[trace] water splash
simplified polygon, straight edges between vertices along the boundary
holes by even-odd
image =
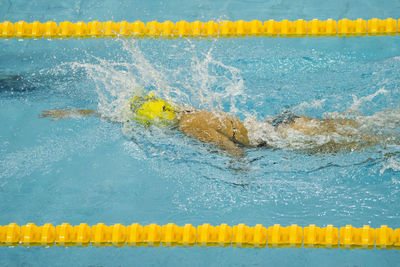
[[[175,152],[178,150],[170,147],[172,133],[152,127],[151,129],[140,129],[141,126],[129,121],[130,114],[127,108],[127,103],[131,97],[143,88],[156,91],[158,95],[179,106],[190,106],[198,109],[217,110],[224,110],[236,115],[247,117],[245,123],[251,138],[266,141],[268,145],[274,148],[297,150],[330,149],[339,151],[342,144],[353,144],[361,148],[363,143],[373,143],[374,139],[380,139],[384,144],[386,141],[395,142],[399,139],[394,135],[398,129],[400,118],[400,111],[392,110],[378,112],[370,116],[362,116],[360,109],[373,101],[378,95],[391,94],[383,86],[372,94],[360,97],[353,95],[353,101],[343,113],[333,112],[327,112],[322,115],[326,119],[351,119],[357,121],[357,125],[340,126],[340,130],[326,134],[307,135],[295,130],[289,130],[283,135],[279,133],[268,123],[264,121],[257,121],[256,117],[249,116],[250,112],[240,107],[246,105],[247,96],[240,69],[224,64],[213,56],[214,45],[211,40],[211,44],[204,53],[196,45],[196,41],[186,40],[181,40],[179,45],[168,46],[172,55],[179,55],[185,59],[184,64],[179,64],[175,66],[168,60],[150,60],[151,56],[147,55],[136,40],[121,40],[123,56],[113,59],[106,59],[90,56],[94,62],[72,63],[70,67],[84,69],[96,85],[96,91],[98,95],[98,110],[109,120],[124,123],[123,131],[126,136],[139,144],[144,141],[151,144],[153,150],[146,155],[150,156],[162,154],[158,149],[167,146]],[[322,110],[327,100],[323,98],[301,103],[291,109],[298,114],[304,114],[306,110],[315,109]],[[173,138],[173,145],[185,146],[178,138]],[[152,150],[147,147],[142,150]],[[181,153],[187,154],[180,149]]]
[[[220,61],[213,59],[213,46],[208,51],[208,52],[201,55],[202,57],[195,53],[192,59],[190,73],[186,73],[192,77],[185,82],[185,86],[198,101],[196,105],[200,108],[215,110],[222,110],[228,111],[234,114],[241,113],[237,106],[239,98],[242,103],[246,101],[247,95],[245,91],[243,79],[241,75],[241,71],[235,67],[226,65]],[[230,108],[226,110],[225,105],[226,105]],[[195,45],[191,47],[195,50]]]
[[[168,60],[164,62],[150,62],[134,39],[120,41],[122,45],[121,58],[109,60],[89,55],[93,62],[75,62],[70,64],[73,70],[82,69],[86,72],[91,80],[95,83],[99,100],[98,109],[105,117],[118,122],[125,122],[127,118],[125,110],[126,104],[132,95],[137,94],[141,88],[148,90],[154,90],[156,94],[180,106],[188,106],[210,110],[223,109],[234,114],[241,113],[237,106],[238,98],[242,103],[246,101],[246,95],[244,91],[244,85],[240,70],[232,66],[228,66],[213,58],[213,46],[204,53],[198,52],[195,44],[189,40],[182,44],[185,48],[176,46],[177,53],[185,53],[189,59],[186,65],[176,68],[170,68]]]
[[[311,102],[303,102],[292,108],[290,109],[297,114],[304,114],[306,110],[313,109],[315,109],[322,110],[323,106],[326,101],[326,99],[316,99],[318,100],[314,100]]]
[[[399,152],[395,153],[389,153],[386,155],[385,156],[382,165],[382,167],[379,172],[381,176],[382,175],[387,171],[389,170],[396,171],[400,171],[400,156]],[[396,150],[394,151],[400,151],[400,147],[398,147],[394,149]],[[398,181],[396,178],[396,182],[398,183]]]
[[[336,112],[330,113],[326,113],[325,116],[327,118],[341,118],[345,119],[350,117],[354,117],[357,118],[357,116],[360,112],[360,108],[365,105],[369,102],[373,102],[373,101],[377,96],[390,93],[390,92],[383,87],[381,88],[380,88],[375,92],[369,95],[364,96],[359,98],[356,95],[352,94],[353,102],[344,112],[340,114]]]

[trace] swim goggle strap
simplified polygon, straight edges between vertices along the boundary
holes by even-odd
[[[178,109],[166,101],[160,98],[154,96],[152,92],[148,94],[150,95],[144,96],[135,95],[129,102],[130,109],[133,114],[132,119],[140,123],[145,125],[149,125],[153,123],[159,123],[163,125],[167,125],[172,123],[176,117],[176,113]]]

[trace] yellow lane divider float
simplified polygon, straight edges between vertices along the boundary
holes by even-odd
[[[246,21],[241,20],[232,22],[226,20],[218,22],[213,21],[205,22],[195,21],[193,22],[181,21],[174,23],[170,21],[161,22],[153,21],[146,23],[139,21],[130,23],[126,21],[118,22],[109,21],[105,22],[93,21],[86,23],[81,21],[74,23],[67,21],[58,23],[51,21],[43,23],[37,21],[30,23],[24,21],[14,22],[6,21],[0,24],[0,37],[5,38],[44,38],[48,39],[59,38],[99,38],[122,37],[134,37],[138,38],[151,37],[179,38],[186,37],[210,37],[214,38],[229,37],[248,37],[252,36],[281,37],[320,37],[324,36],[339,37],[389,35],[393,35],[400,34],[400,20],[390,18],[384,19],[373,18],[368,20],[360,19],[355,20],[343,19],[337,21],[330,19],[323,21],[315,19],[310,21],[306,21],[301,19],[294,21],[285,20],[279,21],[270,20],[262,22],[258,20]]]
[[[303,228],[297,225],[283,227],[278,224],[267,228],[260,224],[250,227],[243,224],[239,224],[232,227],[225,224],[214,226],[206,224],[195,227],[189,223],[184,226],[178,226],[172,223],[162,226],[155,224],[143,226],[137,223],[126,226],[119,224],[108,226],[103,223],[91,226],[85,223],[75,226],[65,223],[55,226],[49,223],[37,227],[33,222],[22,226],[12,223],[0,227],[0,246],[51,246],[55,245],[63,247],[72,246],[84,247],[91,245],[96,247],[111,246],[117,247],[128,246],[134,247],[139,246],[182,246],[186,247],[195,246],[200,246],[204,247],[215,246],[225,247],[229,246],[240,247],[253,247],[257,248],[270,247],[338,248],[348,249],[357,248],[369,249],[373,248],[382,249],[400,249],[400,229],[393,229],[384,225],[379,228],[374,229],[365,224],[362,228],[356,228],[350,225],[338,228],[332,226],[320,227],[312,225]]]

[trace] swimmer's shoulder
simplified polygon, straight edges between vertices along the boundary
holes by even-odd
[[[213,112],[205,110],[195,109],[184,109],[180,111],[179,111],[178,115],[180,119],[180,120],[184,120],[197,118],[200,119],[210,119],[216,117],[217,115]]]

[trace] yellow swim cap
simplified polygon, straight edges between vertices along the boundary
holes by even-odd
[[[166,101],[158,97],[156,97],[151,93],[147,96],[137,96],[133,97],[130,101],[130,109],[134,114],[132,118],[133,119],[145,125],[149,125],[153,123],[170,124],[176,117],[176,113],[178,109]]]

